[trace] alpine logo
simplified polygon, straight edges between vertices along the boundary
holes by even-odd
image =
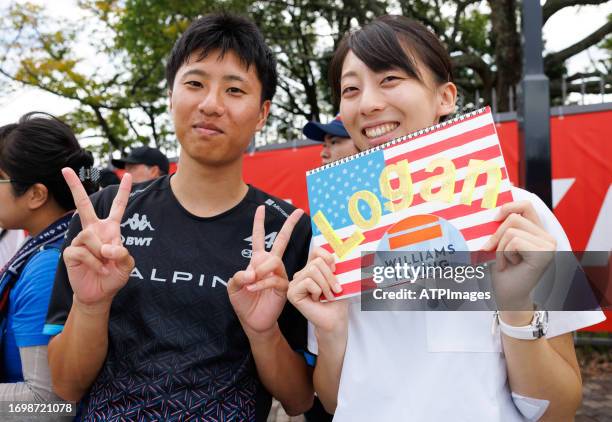
[[[154,231],[154,229],[151,224],[148,220],[147,216],[143,214],[141,218],[137,212],[133,216],[120,225],[123,227],[129,226],[129,229],[134,230],[143,231],[147,229]]]
[[[139,231],[141,232],[147,230],[151,231],[155,231],[155,230],[145,214],[141,215],[138,213],[134,213],[133,216],[128,219],[120,225],[122,228],[126,228],[133,231]],[[125,246],[150,246],[151,242],[154,238],[150,237],[128,236],[124,237],[123,234],[121,237],[122,241]]]
[[[265,243],[265,249],[269,251],[272,247],[277,236],[278,232],[273,232],[271,233],[266,235],[264,239]],[[250,259],[252,256],[252,236],[247,237],[243,240],[247,242],[251,245],[251,249],[243,249],[241,254],[245,258]]]

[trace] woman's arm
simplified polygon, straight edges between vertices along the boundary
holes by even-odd
[[[534,314],[530,293],[537,285],[539,279],[549,266],[554,264],[554,252],[558,250],[558,239],[547,231],[531,201],[517,201],[503,205],[497,219],[503,223],[482,249],[497,251],[497,259],[492,273],[496,300],[500,308],[499,319],[508,325],[522,328],[531,324]],[[533,340],[517,339],[501,331],[502,340],[509,382],[512,392],[530,398],[549,401],[542,420],[572,420],[581,402],[581,379],[572,339],[570,332],[550,339],[543,337]],[[544,218],[553,219],[552,213]]]
[[[293,281],[289,284],[288,299],[314,326],[318,345],[318,355],[313,377],[314,387],[326,411],[330,413],[335,413],[340,379],[348,335],[348,304],[346,300],[335,301],[333,292],[339,293],[341,289],[333,273],[335,266],[334,257],[328,252],[320,247],[313,250],[305,268],[294,275]],[[323,298],[328,299],[327,303],[320,302]]]

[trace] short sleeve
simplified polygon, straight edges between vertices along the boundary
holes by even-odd
[[[27,264],[11,293],[11,308],[13,312],[11,319],[12,327],[17,347],[23,347],[47,345],[50,337],[42,333],[55,273],[59,258],[59,251],[55,249],[46,249],[36,254]]]
[[[550,338],[570,332],[593,325],[605,320],[605,314],[600,310],[592,311],[549,311],[549,324],[547,337]],[[512,192],[515,200],[529,200],[533,205],[546,231],[555,237],[557,244],[557,251],[571,251],[571,245],[561,225],[558,220],[551,211],[538,196],[521,189],[513,188]],[[562,271],[561,267],[556,270]]]

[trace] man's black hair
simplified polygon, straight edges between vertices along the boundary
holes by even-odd
[[[190,57],[196,53],[198,62],[214,51],[219,51],[221,59],[228,52],[234,52],[248,69],[251,65],[255,66],[257,75],[262,87],[261,101],[271,100],[275,93],[277,85],[277,78],[276,61],[272,52],[265,42],[263,36],[256,25],[246,17],[225,13],[207,15],[194,21],[176,42],[171,52],[166,65],[166,77],[169,89],[172,89],[176,75],[180,67],[187,62]]]

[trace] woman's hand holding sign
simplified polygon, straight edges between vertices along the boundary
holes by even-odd
[[[557,246],[555,238],[545,230],[531,202],[527,201],[515,201],[502,206],[498,215],[497,220],[504,221],[483,247],[484,250],[497,250],[496,264],[492,271],[494,289],[496,300],[501,310],[531,311],[533,305],[531,301],[530,294],[549,265]],[[523,318],[529,320],[531,312]]]
[[[74,294],[75,301],[89,310],[107,311],[114,296],[127,282],[134,267],[134,260],[121,242],[120,224],[128,201],[131,188],[131,177],[128,173],[123,176],[108,217],[104,219],[99,219],[90,200],[77,175],[72,169],[64,168],[62,173],[71,191],[82,225],[82,230],[73,240],[70,246],[65,249],[63,255],[69,278]]]
[[[342,289],[333,273],[335,269],[335,259],[333,255],[321,247],[317,247],[310,254],[308,263],[304,269],[296,273],[289,288],[288,297],[291,302],[307,319],[313,323],[319,332],[334,332],[338,329],[345,332],[347,317],[347,302],[343,300],[336,301],[333,293],[340,293]],[[321,302],[322,299],[327,299],[328,303]]]

